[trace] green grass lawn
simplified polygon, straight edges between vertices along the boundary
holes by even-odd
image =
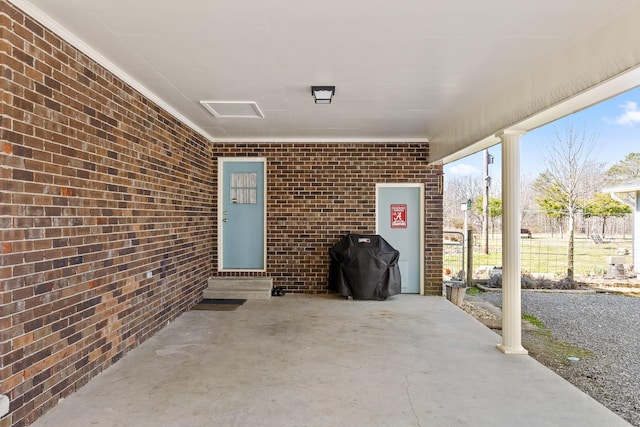
[[[568,238],[534,235],[532,239],[521,238],[521,264],[522,270],[532,273],[543,273],[562,277],[566,275]],[[631,255],[632,242],[631,238],[607,238],[608,243],[597,245],[590,238],[580,235],[574,239],[574,266],[576,275],[601,274],[607,271],[606,256],[615,255],[619,248],[627,249]],[[473,262],[473,272],[480,266],[501,266],[501,236],[497,235],[489,241],[489,254],[484,254],[478,239],[474,245]],[[456,273],[461,265],[461,257],[460,248],[445,246],[444,267],[449,268]],[[632,259],[630,254],[626,261],[630,263]]]

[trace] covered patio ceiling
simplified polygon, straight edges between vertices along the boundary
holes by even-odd
[[[149,0],[10,0],[214,142],[367,141],[430,142],[430,162],[451,161],[498,142],[495,133],[505,129],[527,131],[636,86],[640,84],[640,3],[634,0],[540,0],[533,2],[505,0],[476,1],[406,0],[398,2],[326,0],[321,2],[305,0],[189,0],[184,2]],[[215,118],[199,102],[208,101],[255,101],[265,118]],[[336,92],[331,105],[314,105],[311,85],[336,85]]]

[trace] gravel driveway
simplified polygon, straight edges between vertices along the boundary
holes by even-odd
[[[624,418],[635,426],[640,426],[640,298],[611,294],[576,294],[533,292],[522,292],[522,311],[542,321],[557,339],[590,350],[593,354],[589,357],[557,367],[552,367],[555,371],[579,388]],[[501,306],[501,292],[478,295],[476,296],[499,307]]]

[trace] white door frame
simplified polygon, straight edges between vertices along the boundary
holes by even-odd
[[[376,225],[375,223],[376,234],[379,234],[379,216],[380,218],[378,207],[379,193],[379,189],[383,187],[395,187],[418,188],[420,189],[419,194],[420,194],[419,201],[419,232],[420,236],[419,247],[420,255],[419,257],[420,263],[419,267],[420,295],[424,295],[424,264],[425,260],[424,245],[425,232],[424,229],[424,210],[425,206],[424,187],[424,183],[376,183],[376,193],[375,197],[376,215]]]
[[[241,272],[245,271],[262,272],[266,272],[267,262],[267,168],[267,162],[265,157],[218,157],[218,164],[218,217],[217,223],[218,231],[218,272]],[[224,185],[223,162],[262,162],[264,165],[263,171],[264,175],[263,179],[264,215],[263,239],[264,255],[263,264],[264,268],[260,269],[225,269],[223,261],[223,250],[224,234],[223,230],[224,206],[223,199]]]

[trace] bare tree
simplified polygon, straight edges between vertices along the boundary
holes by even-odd
[[[585,128],[577,129],[570,125],[566,125],[563,135],[556,131],[550,144],[546,145],[542,157],[546,167],[545,171],[540,175],[545,178],[536,180],[538,191],[552,190],[543,195],[548,198],[556,198],[556,202],[562,205],[568,220],[568,232],[569,238],[567,254],[567,278],[572,281],[574,277],[574,238],[576,214],[586,200],[600,188],[602,182],[604,163],[596,161],[594,152],[597,147],[598,135],[594,132],[588,132]]]
[[[443,203],[445,224],[452,224],[454,219],[462,217],[461,204],[470,199],[474,200],[482,194],[482,178],[478,175],[469,175],[465,176],[455,176],[448,180],[445,178],[445,186]]]
[[[520,198],[521,202],[520,213],[521,224],[524,226],[528,224],[532,209],[535,205],[534,198],[535,200],[535,194],[532,187],[533,185],[533,181],[529,175],[525,175],[521,177],[521,183]]]
[[[615,184],[640,178],[640,153],[636,152],[633,152],[626,155],[625,158],[614,165],[606,171],[606,175],[611,184]]]

